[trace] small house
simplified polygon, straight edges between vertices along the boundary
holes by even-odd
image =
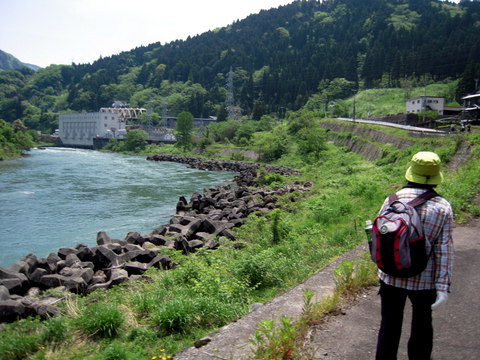
[[[406,113],[414,113],[416,114],[421,112],[430,111],[436,111],[440,115],[444,114],[445,97],[425,96],[421,96],[410,99],[406,102]]]

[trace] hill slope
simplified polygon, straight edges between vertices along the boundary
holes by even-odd
[[[3,70],[9,70],[20,69],[25,67],[29,68],[33,70],[37,70],[41,68],[35,65],[24,63],[22,62],[12,55],[1,50],[0,51],[0,71]]]

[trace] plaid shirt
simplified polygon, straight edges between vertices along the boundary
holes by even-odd
[[[389,285],[410,290],[422,290],[435,289],[438,291],[449,291],[451,279],[453,263],[453,242],[452,238],[453,214],[451,207],[448,201],[441,197],[437,196],[429,200],[416,208],[419,214],[424,227],[425,236],[427,240],[426,250],[429,254],[433,243],[434,245],[433,253],[430,258],[424,271],[416,276],[408,278],[399,278],[388,275],[379,270],[378,275],[381,280]],[[419,188],[405,188],[397,192],[398,199],[408,202],[427,190]],[[384,203],[383,207],[388,206],[388,197]]]

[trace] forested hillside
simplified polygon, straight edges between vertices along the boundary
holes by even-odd
[[[241,106],[243,114],[257,118],[265,113],[281,114],[288,109],[296,110],[303,106],[311,95],[323,90],[334,79],[344,79],[350,86],[338,96],[347,96],[362,88],[401,86],[404,81],[422,84],[426,78],[431,82],[460,77],[457,100],[463,95],[474,90],[474,78],[480,76],[480,1],[462,1],[459,5],[437,0],[341,0],[308,1],[303,0],[247,17],[228,26],[190,38],[165,44],[156,43],[97,60],[91,64],[53,65],[36,73],[26,70],[0,72],[0,118],[10,122],[20,118],[30,127],[49,131],[55,127],[57,113],[65,111],[96,111],[103,106],[108,106],[115,100],[122,100],[133,106],[145,107],[150,104],[154,112],[154,119],[164,112],[174,115],[187,110],[195,116],[220,115],[225,106],[227,74],[232,68],[235,105]]]
[[[35,65],[23,63],[12,55],[1,50],[0,51],[0,71],[3,70],[9,70],[25,68],[29,68],[34,70],[38,70],[40,67]]]

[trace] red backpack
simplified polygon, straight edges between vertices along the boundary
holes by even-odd
[[[407,203],[400,201],[395,193],[388,198],[389,205],[385,207],[373,222],[372,231],[371,258],[383,272],[395,277],[407,278],[417,275],[423,271],[433,250],[428,254],[426,250],[426,241],[422,223],[419,215],[415,208],[432,198],[439,195],[432,190],[428,190],[416,198]]]

